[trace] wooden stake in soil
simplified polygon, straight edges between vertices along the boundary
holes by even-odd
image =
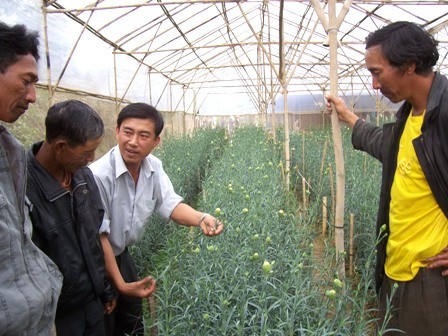
[[[328,218],[327,211],[327,198],[328,197],[324,196],[322,202],[323,206],[322,211],[322,235],[325,235],[327,230],[327,222]]]
[[[306,181],[304,177],[302,177],[302,186],[303,202],[303,210],[306,211],[307,207],[307,200],[306,185]]]
[[[326,156],[326,152],[328,144],[328,138],[326,138],[324,145],[324,147],[322,157],[320,170],[319,181],[318,185],[320,189],[321,191],[322,189],[322,181],[324,169],[325,160]]]
[[[364,176],[366,176],[367,162],[367,157],[366,153],[362,153],[364,154],[363,166],[363,170]]]
[[[305,131],[302,131],[302,166],[303,164],[302,169],[304,177],[306,175],[305,166]]]
[[[349,272],[350,278],[353,274],[353,253],[354,247],[353,249],[354,241],[354,215],[352,212],[350,215],[350,231],[349,236],[350,234],[349,241],[349,245],[350,243],[349,250]]]
[[[151,327],[150,330],[150,336],[157,336],[158,334],[158,329],[156,325],[155,326],[156,318],[156,306],[154,294],[151,294],[147,299],[148,304],[149,318]]]
[[[333,171],[332,166],[333,165],[329,164],[329,169],[330,187],[331,197],[332,207],[333,225],[334,223],[335,214],[336,196],[335,198],[334,184]]]

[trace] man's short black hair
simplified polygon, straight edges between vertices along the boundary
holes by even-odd
[[[102,120],[98,114],[88,105],[78,100],[67,100],[55,104],[49,108],[45,121],[46,133],[46,140],[49,142],[59,139],[65,139],[70,146],[73,147],[86,144],[90,140],[94,140],[98,139],[104,135],[104,125]]]
[[[36,59],[36,63],[39,59],[39,55],[38,51],[39,41],[37,32],[28,31],[24,25],[18,25],[10,26],[0,21],[0,73],[4,73],[9,66],[15,63],[20,56],[24,56],[30,54]]]
[[[120,128],[122,121],[129,118],[145,119],[152,120],[155,124],[155,137],[159,136],[162,131],[164,126],[164,122],[162,114],[154,107],[145,103],[132,103],[123,108],[119,114],[117,120],[117,127]]]
[[[415,72],[418,74],[426,74],[432,72],[432,68],[437,62],[439,55],[437,48],[438,42],[424,29],[415,23],[404,21],[399,21],[388,25],[368,35],[366,42],[366,49],[376,46],[380,46],[384,56],[392,66],[399,67],[408,64],[415,64],[416,67]]]

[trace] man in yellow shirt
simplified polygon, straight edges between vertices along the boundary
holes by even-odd
[[[391,299],[392,313],[386,327],[402,331],[388,331],[384,335],[404,335],[437,336],[448,335],[448,271],[443,267],[448,266],[448,135],[448,81],[446,77],[432,70],[439,56],[435,39],[416,24],[408,22],[394,22],[372,33],[366,39],[365,63],[372,76],[372,86],[394,103],[404,101],[397,114],[395,123],[377,127],[359,118],[349,110],[342,99],[327,95],[327,108],[336,110],[340,120],[346,123],[353,129],[352,140],[354,148],[365,151],[383,163],[383,173],[376,233],[381,234],[381,240],[377,246],[376,287],[379,297],[379,326],[386,320],[387,306]],[[396,292],[390,300],[394,284]]]

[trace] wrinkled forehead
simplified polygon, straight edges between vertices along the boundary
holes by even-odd
[[[23,76],[29,76],[28,80],[32,81],[37,82],[38,78],[37,65],[35,58],[30,54],[25,55],[19,55],[15,61],[8,66],[6,68],[3,74],[11,74]]]

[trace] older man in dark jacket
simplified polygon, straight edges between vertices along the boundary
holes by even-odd
[[[352,141],[355,148],[365,151],[383,163],[382,183],[376,233],[381,237],[377,247],[376,287],[379,294],[380,326],[404,331],[407,336],[420,335],[442,336],[448,334],[448,270],[442,267],[448,266],[448,84],[447,78],[432,70],[438,59],[437,43],[432,36],[415,24],[408,22],[395,22],[373,33],[367,37],[365,58],[367,69],[372,73],[373,87],[394,103],[405,101],[396,115],[396,123],[377,127],[360,119],[346,107],[342,99],[327,95],[329,110],[332,102],[340,119],[353,128]],[[383,335],[401,335],[401,331],[388,331]]]
[[[59,335],[105,335],[104,314],[110,313],[115,305],[114,292],[106,277],[104,256],[99,238],[99,228],[102,222],[104,212],[99,192],[91,171],[86,167],[87,163],[93,160],[95,151],[103,138],[104,126],[99,116],[89,106],[79,101],[71,100],[55,104],[50,109],[46,118],[46,140],[33,145],[27,154],[28,164],[28,176],[27,195],[33,206],[30,214],[34,229],[33,240],[58,266],[64,277],[62,290],[58,303],[56,318],[56,330]]]

